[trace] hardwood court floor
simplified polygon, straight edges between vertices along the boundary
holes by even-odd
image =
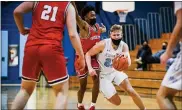
[[[37,87],[35,91],[33,93],[31,97],[26,106],[26,109],[52,109],[54,105],[55,100],[55,96],[51,88],[49,88]],[[115,106],[107,101],[100,92],[97,102],[96,109],[138,109],[138,108],[134,103],[130,97],[126,95],[120,95],[121,101],[122,99],[121,105],[117,106]],[[9,109],[16,94],[19,90],[20,87],[8,87],[2,86],[1,91],[2,89],[1,96],[1,109]],[[70,90],[69,92],[68,105],[68,109],[76,109],[77,99],[77,90]],[[157,106],[156,99],[154,98],[142,98],[143,101],[147,109],[159,109],[158,104]],[[88,91],[85,94],[84,101],[83,101],[87,110],[88,109],[90,105],[91,97],[91,93],[92,92]],[[176,101],[177,107],[178,109],[182,109],[182,102],[178,101]]]

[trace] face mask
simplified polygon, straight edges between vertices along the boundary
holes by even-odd
[[[119,42],[123,39],[116,39],[118,40],[112,39],[113,44],[117,46],[121,43]]]
[[[96,18],[92,19],[90,19],[90,25],[94,25],[96,22]]]
[[[165,44],[164,46],[163,44],[162,49],[165,50],[166,48]]]

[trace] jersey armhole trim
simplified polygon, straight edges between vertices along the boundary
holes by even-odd
[[[64,22],[66,22],[67,11],[69,6],[71,2],[68,2],[68,3],[65,9],[64,14]]]
[[[108,39],[104,39],[104,41],[105,45],[103,50],[102,53],[108,52],[107,51],[108,48],[109,50],[108,46],[109,48],[108,44],[109,46],[108,41]]]
[[[37,7],[39,2],[34,2],[33,9],[33,13]]]

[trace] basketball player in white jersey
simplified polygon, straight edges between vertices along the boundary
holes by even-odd
[[[130,95],[137,106],[141,109],[145,109],[144,105],[139,95],[132,87],[128,79],[128,76],[123,72],[118,71],[113,68],[112,65],[112,61],[117,54],[122,55],[120,54],[124,53],[124,57],[128,57],[129,66],[130,64],[131,66],[131,61],[129,53],[128,45],[124,42],[122,40],[123,35],[122,30],[122,26],[118,25],[113,25],[110,30],[110,38],[103,40],[99,42],[89,50],[86,54],[86,62],[88,66],[89,74],[92,76],[97,75],[96,72],[91,65],[91,56],[97,55],[97,59],[99,63],[100,67],[100,90],[108,100],[109,101],[113,104],[116,105],[120,105],[121,101],[119,95],[118,95],[114,86],[112,82],[113,82],[122,89],[123,89]]]
[[[175,12],[177,19],[177,21],[173,31],[171,35],[171,38],[169,42],[165,53],[161,56],[161,60],[162,64],[164,64],[166,63],[168,59],[172,57],[172,51],[178,42],[179,41],[181,41],[180,45],[180,49],[181,49],[176,58],[174,62],[170,67],[165,76],[163,80],[160,88],[157,94],[157,101],[161,109],[177,109],[176,106],[173,101],[173,98],[178,91],[182,91],[182,2],[175,2]]]

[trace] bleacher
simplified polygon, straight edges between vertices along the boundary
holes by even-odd
[[[157,12],[148,12],[147,17],[145,18],[134,18],[134,24],[123,24],[123,28],[124,36],[123,40],[127,43],[130,49],[130,57],[131,55],[132,65],[124,72],[127,74],[132,85],[138,93],[142,96],[151,97],[155,98],[158,90],[161,84],[163,78],[166,72],[165,65],[157,64],[150,64],[147,71],[135,71],[134,68],[136,68],[136,62],[135,64],[134,60],[136,57],[137,52],[143,40],[148,40],[153,53],[157,52],[157,51],[161,50],[162,44],[164,41],[168,41],[174,25],[174,16],[168,15],[167,11],[173,12],[172,8],[165,7],[161,7],[159,11]],[[106,27],[108,31],[112,24],[119,24],[117,17],[118,16],[113,13],[105,12],[100,7],[100,12],[97,16],[97,22],[99,23],[103,23]],[[78,89],[79,87],[79,81],[77,77],[75,76],[71,76],[70,79],[70,89]],[[88,80],[87,89],[92,89],[93,84],[92,79],[89,75]],[[182,92],[178,92],[180,93],[177,93],[175,99],[178,100],[182,100]],[[126,94],[126,93],[119,89],[119,87],[116,87],[117,91],[122,94]],[[102,39],[106,38],[108,33],[106,33],[102,35]],[[94,7],[94,2],[87,2],[88,5],[93,5]],[[165,21],[166,18],[172,19],[169,21]],[[169,25],[164,25],[167,24]],[[132,27],[131,29],[129,28]]]
[[[132,63],[130,67],[125,72],[128,76],[131,84],[138,93],[142,96],[155,98],[157,92],[161,84],[162,80],[163,79],[166,72],[165,67],[165,65],[157,64],[152,64],[150,68],[150,71],[135,71],[134,68],[136,67],[136,63],[133,61],[136,57],[136,54],[139,46],[136,46],[135,50],[131,51],[130,52],[132,60]],[[156,50],[156,51],[161,49],[161,46],[157,45],[156,47],[155,42],[156,40],[160,43],[158,44],[162,44],[163,40],[167,41],[169,38],[170,33],[165,33],[167,34],[162,34],[162,35],[161,39],[157,39],[150,40],[150,46],[155,48]],[[79,81],[77,77],[75,76],[71,76],[70,79],[70,89],[78,89],[79,87]],[[88,80],[87,89],[92,89],[93,84],[92,79],[89,75]],[[176,94],[175,100],[182,100],[182,92],[180,92]],[[122,94],[127,94],[121,90],[120,89],[120,88],[116,86],[117,91]]]
[[[152,48],[152,53],[154,53],[160,50],[162,42],[164,41],[168,41],[170,36],[168,32],[170,32],[173,28],[175,21],[173,16],[169,16],[165,13],[167,13],[166,9],[171,11],[169,12],[173,12],[174,11],[170,8],[166,7],[165,8],[161,7],[160,11],[161,17],[161,23],[157,22],[158,23],[162,25],[157,25],[157,28],[148,25],[148,29],[147,27],[139,27],[143,25],[144,24],[138,24],[138,21],[133,24],[128,24],[131,25],[137,26],[134,31],[136,32],[132,39],[128,38],[124,38],[125,41],[129,44],[130,48],[130,53],[132,61],[132,65],[129,67],[127,71],[125,71],[128,75],[131,83],[135,90],[142,95],[150,97],[155,97],[155,95],[158,89],[165,74],[165,66],[158,64],[152,64],[150,68],[148,69],[151,71],[134,71],[135,66],[136,68],[136,62],[135,64],[134,60],[136,57],[136,53],[142,40],[146,39],[149,40],[149,43]],[[13,12],[14,8],[18,6],[21,2],[13,2],[11,3],[6,5],[2,5],[2,15],[1,24],[2,30],[8,30],[9,36],[9,44],[18,44],[19,46],[19,33],[15,24],[13,17]],[[97,14],[97,19],[99,24],[102,23],[106,26],[107,30],[108,29],[110,28],[112,24],[119,23],[117,17],[118,16],[113,13],[109,13],[102,10],[100,10],[100,14]],[[75,76],[70,76],[70,89],[76,88],[77,90],[79,87],[79,81],[77,77]],[[18,79],[12,79],[15,80],[20,80],[18,73],[19,69],[17,66],[16,71],[12,70],[15,68],[10,68],[8,73],[10,76],[6,79],[8,80],[12,80],[11,78],[14,78],[14,73],[18,76],[15,76]],[[25,22],[26,20],[25,26],[27,25],[31,25],[31,20],[29,20],[31,15],[25,15]],[[88,78],[88,82],[87,89],[92,89],[93,84],[90,76]],[[182,93],[178,93],[176,98],[179,99],[179,95],[181,100],[182,96]],[[102,35],[105,39],[107,37],[107,33],[105,33]],[[148,18],[144,18],[146,20],[152,21],[151,20],[151,18],[155,18],[155,16],[150,18],[150,20]],[[118,87],[115,88],[121,93],[125,93],[121,91]],[[149,30],[153,30],[154,32],[149,32]],[[154,31],[159,29],[159,30],[161,30],[156,32]],[[166,20],[165,19],[165,18],[171,18]],[[89,3],[94,3],[92,2],[86,2]],[[143,19],[143,18],[137,18],[139,19]],[[154,35],[153,33],[158,33]],[[126,26],[127,27],[128,23]],[[166,28],[169,27],[171,28]],[[133,39],[136,38],[138,39]]]

